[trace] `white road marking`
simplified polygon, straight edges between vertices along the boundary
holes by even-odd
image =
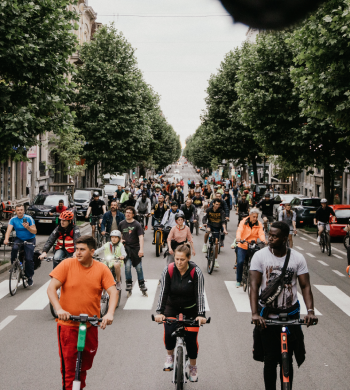
[[[344,258],[338,255],[334,254],[333,255],[333,256],[339,259],[343,259]],[[333,247],[333,249],[334,249],[334,248]]]
[[[294,247],[297,248],[299,250],[305,250],[301,247],[297,246]]]
[[[333,272],[342,277],[344,277],[346,276],[339,271],[337,270],[332,270]]]
[[[49,300],[47,294],[47,289],[50,282],[50,280],[49,280],[20,305],[14,310],[42,310],[49,304]]]
[[[302,294],[298,292],[298,297],[300,305],[300,314],[305,315],[307,314],[307,310]],[[315,311],[315,315],[322,315],[315,307],[314,309]]]
[[[205,307],[205,309],[206,313],[207,311],[211,311],[210,310],[207,298],[206,291],[204,290]]]
[[[322,285],[313,285],[332,302],[337,306],[346,314],[350,317],[350,297],[343,292],[338,288],[336,286]]]
[[[1,299],[8,294],[9,294],[9,280],[6,280],[0,283],[0,299]]]
[[[315,246],[317,246],[319,244],[309,241],[309,243]]]
[[[306,253],[308,256],[309,254],[309,256],[314,258],[315,256],[314,255],[310,253]]]
[[[347,253],[338,249],[333,246],[332,247],[332,251],[334,251],[334,250],[346,256],[347,256]]]
[[[250,313],[251,311],[249,299],[247,292],[244,292],[242,288],[236,288],[236,282],[234,281],[225,281],[225,283],[231,298],[236,308],[237,312],[245,312]]]
[[[7,317],[0,323],[0,332],[3,329],[18,316],[15,315],[11,315]]]
[[[132,295],[128,298],[123,310],[152,310],[155,297],[157,290],[159,279],[149,279],[145,281],[147,289],[148,297],[143,296],[136,281],[133,286]]]
[[[319,263],[325,266],[329,266],[326,262],[319,260],[317,260]]]
[[[303,237],[299,237],[303,240],[307,240],[307,239]]]

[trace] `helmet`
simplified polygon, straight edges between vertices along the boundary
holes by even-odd
[[[184,215],[179,213],[178,212],[175,216],[175,221],[178,221],[176,220],[180,218],[184,219]]]
[[[68,210],[64,211],[60,214],[60,215],[59,219],[69,221],[69,220],[73,220],[74,218],[74,213],[72,211]]]
[[[214,186],[214,189],[218,189],[218,186]]]
[[[121,238],[122,236],[120,231],[118,230],[114,230],[110,233],[110,237],[117,237]]]
[[[248,194],[250,192],[248,190],[244,190],[244,194]]]
[[[321,199],[320,203],[327,203],[327,199],[323,198],[324,199]]]
[[[156,183],[155,188],[161,188],[161,187],[158,183],[157,185]]]
[[[219,183],[218,187],[221,188],[221,185]]]
[[[130,191],[130,187],[126,187],[125,190],[126,191]]]
[[[195,193],[201,193],[201,189],[199,188],[195,190]]]
[[[94,191],[93,193],[93,197],[97,197],[98,196],[99,198],[100,194],[98,191]]]
[[[195,185],[200,185],[200,182],[196,182]]]

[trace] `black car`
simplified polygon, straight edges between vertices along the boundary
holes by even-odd
[[[311,198],[307,197],[305,198],[294,198],[290,203],[293,211],[296,212],[296,223],[297,227],[310,226],[314,226],[314,220],[316,213],[317,209],[321,206],[320,198]]]
[[[256,184],[252,183],[250,187],[250,192],[252,200],[253,205],[254,205],[259,202],[265,193],[267,189],[267,185],[263,184]]]
[[[27,209],[26,214],[30,215],[34,220],[37,227],[47,227],[43,230],[52,231],[56,226],[56,215],[50,216],[49,213],[53,207],[58,206],[59,200],[63,200],[65,205],[68,209],[73,211],[75,216],[73,221],[76,222],[76,206],[71,194],[60,192],[44,192],[37,195],[34,200]]]

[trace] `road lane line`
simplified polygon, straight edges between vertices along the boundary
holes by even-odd
[[[347,256],[347,253],[338,249],[333,246],[332,247],[332,251],[334,251],[334,250],[346,256]]]
[[[20,305],[14,310],[42,310],[49,304],[49,300],[47,294],[47,289],[50,282],[50,280],[49,280]]]
[[[323,294],[340,309],[346,314],[350,317],[350,297],[343,292],[338,288],[336,286],[322,285],[313,285]]]
[[[6,280],[0,283],[0,299],[1,299],[7,295],[8,293],[9,295],[9,280]]]
[[[332,270],[333,272],[342,277],[344,277],[346,276],[339,271],[337,270]]]
[[[250,313],[251,311],[249,299],[247,292],[244,292],[242,288],[236,288],[236,282],[234,281],[225,281],[226,286],[229,292],[231,298],[234,304],[237,311],[238,312],[245,312]]]
[[[303,237],[299,237],[303,240],[306,240],[307,242],[307,239]]]
[[[11,315],[7,317],[0,323],[0,332],[3,329],[18,316],[15,315]]]
[[[314,258],[315,256],[314,255],[310,253],[306,253],[308,256],[309,254],[309,256]]]
[[[295,246],[295,248],[297,248],[299,250],[305,250],[303,248],[299,246]]]
[[[343,259],[344,258],[338,255],[334,254],[333,255],[333,256],[339,259]]]
[[[300,314],[305,315],[307,315],[307,310],[302,294],[298,292],[298,297],[300,305]],[[323,315],[317,310],[314,306],[315,314],[316,315]]]
[[[137,282],[133,285],[132,295],[128,298],[123,310],[152,310],[155,297],[157,290],[159,279],[149,279],[145,281],[147,289],[148,297],[143,296],[138,286]]]
[[[325,266],[330,266],[328,264],[323,261],[319,260],[317,260],[319,263]]]
[[[315,246],[318,246],[318,244],[313,242],[309,241],[309,243]]]

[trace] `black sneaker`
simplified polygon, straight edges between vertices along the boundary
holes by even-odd
[[[28,278],[28,286],[31,287],[32,287],[34,283],[32,278]]]

